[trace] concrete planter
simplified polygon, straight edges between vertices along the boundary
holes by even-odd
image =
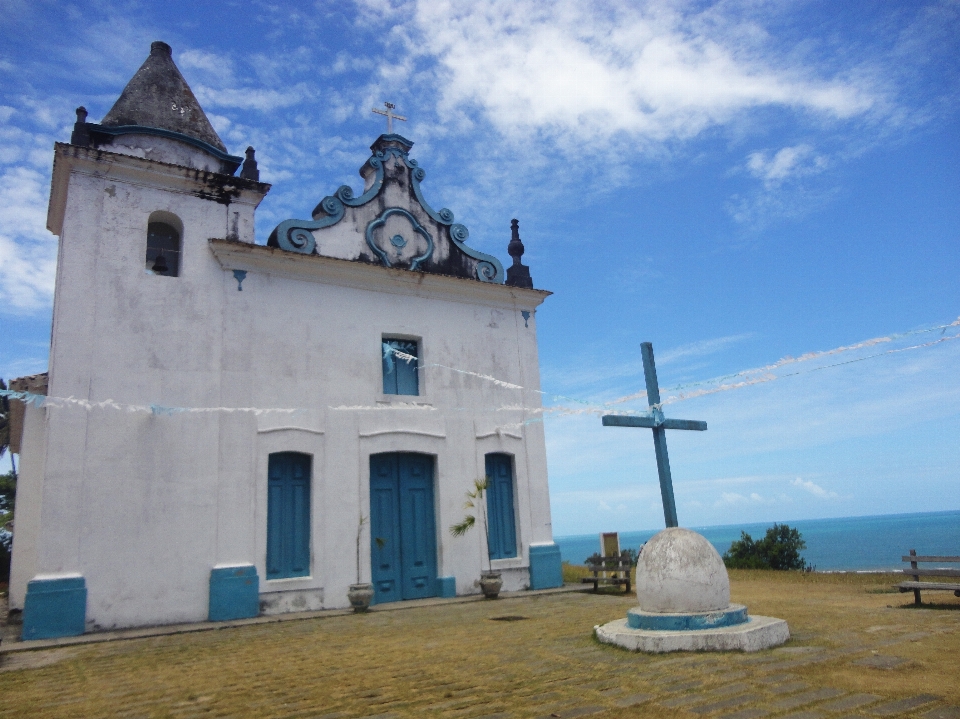
[[[368,583],[358,583],[349,585],[348,596],[351,605],[356,613],[367,612],[374,595],[374,589],[372,584]]]
[[[497,599],[503,583],[501,573],[499,572],[490,571],[481,573],[480,586],[484,595],[488,599]]]

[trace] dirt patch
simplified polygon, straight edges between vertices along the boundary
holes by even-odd
[[[77,653],[77,649],[64,649],[33,651],[4,654],[0,655],[0,672],[5,672],[46,667],[74,657]]]

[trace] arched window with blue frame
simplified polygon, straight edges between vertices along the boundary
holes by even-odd
[[[514,499],[514,485],[513,456],[501,453],[489,453],[485,458],[487,485],[487,509],[489,536],[488,546],[490,559],[500,559],[517,557],[517,544]]]

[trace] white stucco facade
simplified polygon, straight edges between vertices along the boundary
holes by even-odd
[[[258,575],[261,613],[348,607],[347,586],[355,582],[359,517],[370,517],[370,455],[394,451],[432,456],[437,577],[455,577],[456,594],[476,593],[487,544],[481,529],[455,539],[448,528],[463,518],[463,500],[492,452],[512,457],[517,557],[492,561],[510,591],[530,586],[530,546],[552,546],[545,446],[540,413],[536,310],[550,293],[467,277],[405,269],[403,257],[391,257],[393,268],[351,255],[351,246],[364,246],[363,227],[389,207],[403,207],[426,228],[439,255],[460,252],[403,188],[403,166],[395,159],[374,209],[349,208],[345,221],[315,232],[317,252],[309,255],[256,243],[253,212],[269,189],[266,184],[212,172],[209,157],[173,139],[130,135],[110,147],[57,144],[48,225],[60,238],[47,404],[26,411],[10,591],[11,609],[23,608],[31,580],[82,577],[86,587],[85,630],[207,620],[213,568],[252,565]],[[310,456],[309,569],[307,576],[273,580],[266,578],[269,455],[291,451]],[[418,396],[383,394],[382,342],[385,337],[416,340],[420,354]],[[145,264],[147,226],[159,218],[182,231],[179,277],[155,275]],[[371,581],[369,525],[361,529],[360,581]],[[414,236],[408,251],[424,254]]]

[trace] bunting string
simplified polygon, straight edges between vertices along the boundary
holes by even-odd
[[[685,383],[661,390],[669,395],[654,408],[682,401],[863,361],[889,355],[926,348],[960,338],[960,333],[948,335],[946,331],[960,326],[960,317],[952,323],[875,338],[829,350],[806,353],[797,357],[786,357],[766,366],[745,370],[711,379]],[[603,402],[593,402],[521,386],[489,375],[437,363],[418,365],[418,369],[437,368],[472,377],[504,389],[538,394],[560,404],[544,407],[526,406],[523,402],[478,409],[484,411],[525,413],[533,416],[518,422],[503,424],[500,429],[519,428],[552,417],[607,414],[616,406],[647,397],[645,390]],[[56,397],[23,391],[0,389],[0,397],[21,401],[31,406],[72,407],[88,410],[109,410],[165,416],[187,413],[242,413],[257,416],[268,414],[289,414],[312,411],[307,408],[213,407],[172,407],[156,404],[144,405],[120,403],[110,399],[97,402],[73,397]],[[838,362],[782,373],[775,373],[781,368],[889,343],[905,338],[939,330],[942,336],[937,339],[904,347],[898,347]],[[439,411],[436,406],[412,401],[373,405],[344,405],[327,407],[333,411],[396,411],[400,410]],[[415,355],[402,351],[384,343],[384,358],[389,355],[407,363],[420,361]],[[650,406],[641,410],[612,410],[617,414],[649,416]],[[478,411],[477,408],[451,407],[444,411]],[[566,406],[563,402],[570,402],[579,406]]]

